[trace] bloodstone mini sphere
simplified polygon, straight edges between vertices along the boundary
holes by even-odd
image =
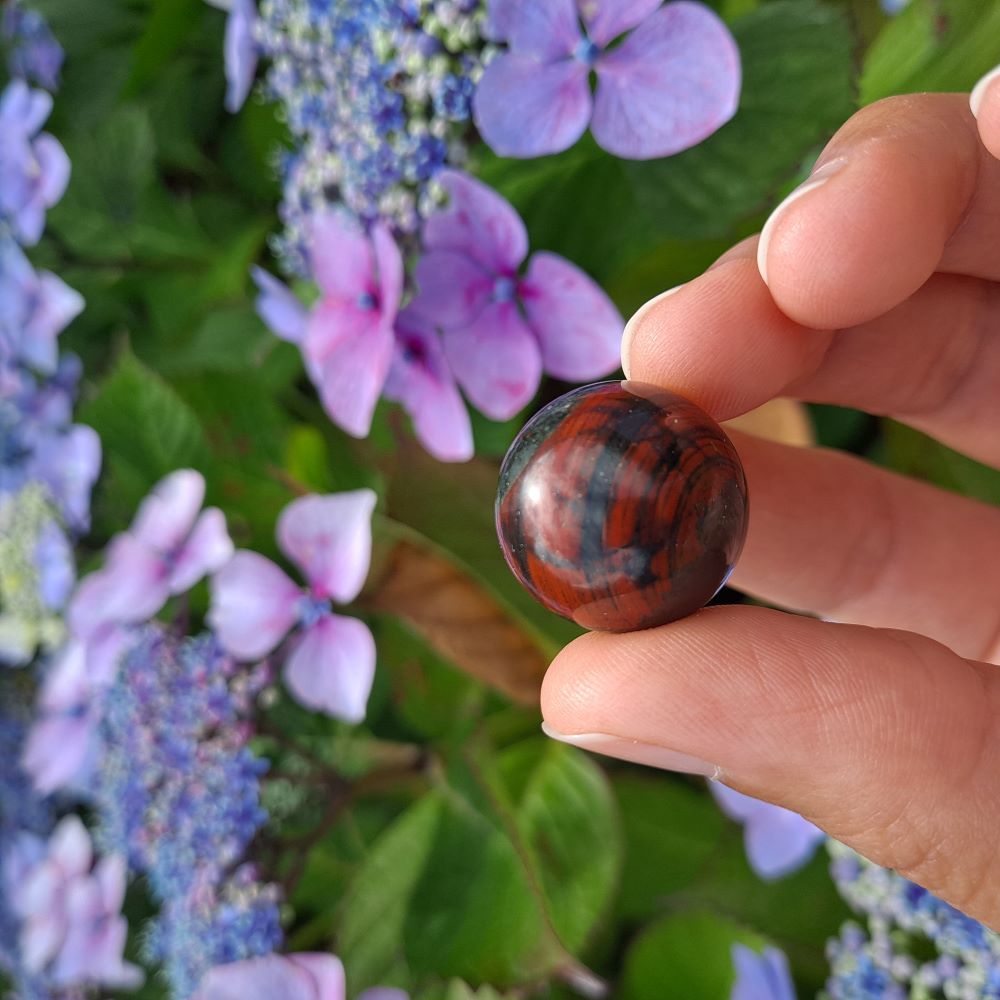
[[[555,612],[589,629],[628,631],[660,625],[691,614],[710,600],[726,581],[744,544],[749,503],[744,473],[735,448],[717,423],[693,403],[665,389],[626,380],[583,386],[548,404],[525,425],[507,455],[500,474],[495,516],[501,547],[511,570],[536,599]]]

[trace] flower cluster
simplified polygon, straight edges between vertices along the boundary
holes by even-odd
[[[223,654],[213,637],[178,638],[156,625],[142,628],[121,663],[116,680],[107,693],[102,726],[102,759],[95,783],[102,841],[111,849],[128,857],[131,870],[144,874],[155,897],[163,904],[149,941],[149,957],[163,962],[175,998],[186,1000],[211,966],[273,951],[281,942],[276,888],[258,882],[251,867],[242,864],[247,847],[267,817],[259,802],[259,778],[268,765],[250,751],[248,718],[254,698],[267,679],[267,671],[244,672]]]
[[[830,841],[831,872],[843,897],[865,921],[866,926],[849,923],[829,946],[831,977],[826,987],[829,1000],[867,1000],[875,997],[902,1000],[911,996],[939,996],[952,1000],[1000,997],[1000,936],[900,875],[870,863],[845,846]]]
[[[38,12],[24,8],[18,0],[8,0],[0,17],[0,43],[7,51],[7,64],[11,76],[33,82],[51,92],[57,89],[64,56],[63,50],[54,37],[45,20]]]

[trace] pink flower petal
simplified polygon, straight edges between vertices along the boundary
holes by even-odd
[[[327,298],[312,311],[303,348],[303,354],[311,377],[318,390],[325,409],[333,422],[355,437],[363,438],[369,433],[375,408],[383,388],[392,356],[393,342],[390,322],[374,309],[364,310]]]
[[[100,691],[109,686],[116,678],[120,661],[132,644],[132,637],[129,631],[116,625],[105,625],[92,634],[86,641],[86,667],[88,682],[92,691]]]
[[[372,542],[371,518],[378,497],[371,489],[360,489],[326,496],[308,495],[293,501],[284,508],[277,524],[278,543],[285,555],[301,569],[314,595],[320,598],[332,598],[340,603],[346,603],[354,599],[361,590],[369,569]]]
[[[168,597],[165,565],[160,555],[127,533],[117,536],[111,544],[105,567],[84,579],[71,599],[68,615],[72,633],[86,639],[103,626],[110,624],[136,624],[147,620],[160,610]]]
[[[161,554],[171,553],[187,536],[191,530],[204,499],[205,483],[202,474],[190,469],[181,469],[169,475],[159,482],[141,504],[130,529],[133,536]]]
[[[39,917],[28,922],[23,926],[20,936],[21,957],[26,970],[32,973],[39,973],[57,953],[64,939],[66,930],[65,920],[58,915],[53,914]]]
[[[468,326],[479,316],[492,297],[496,277],[470,256],[462,252],[447,250],[431,250],[418,260],[415,271],[419,293],[413,307],[442,328]]]
[[[319,1000],[315,988],[315,980],[311,974],[284,956],[278,955],[269,956],[244,960],[214,967],[203,978],[199,988],[191,1000],[277,1000]],[[342,996],[333,1000],[343,1000]]]
[[[529,323],[540,344],[544,370],[554,377],[568,381],[588,381],[605,376],[619,367],[621,338],[624,325],[623,319],[607,295],[588,275],[564,258],[544,251],[532,256],[527,275],[518,287]]]
[[[43,796],[74,785],[87,773],[92,762],[93,741],[95,733],[95,720],[88,715],[57,715],[37,719],[29,731],[22,754],[21,764],[25,772],[30,776],[37,791]]]
[[[86,701],[90,691],[87,675],[87,644],[78,640],[70,640],[53,660],[44,679],[39,697],[39,707],[45,712],[68,711]]]
[[[521,1],[513,11],[506,15],[507,39],[512,50],[520,56],[532,57],[542,62],[549,62],[571,56],[582,39],[576,0],[534,0],[527,2]]]
[[[342,212],[325,211],[318,214],[312,221],[310,239],[310,260],[313,277],[324,295],[335,297],[345,302],[355,303],[363,294],[377,294],[378,288],[375,273],[375,261],[372,244],[358,223]]]
[[[186,541],[175,556],[168,581],[170,593],[178,594],[187,590],[204,577],[219,570],[232,556],[234,547],[228,532],[224,515],[216,508],[208,508],[201,513]]]
[[[345,1000],[346,986],[344,969],[340,960],[333,955],[314,953],[299,953],[287,955],[287,961],[307,973],[315,986],[314,1000]]]
[[[294,343],[300,342],[305,332],[308,314],[306,309],[292,291],[283,283],[262,268],[255,266],[251,270],[252,277],[260,293],[256,302],[256,310],[270,330],[281,339]]]
[[[541,355],[537,341],[520,316],[515,302],[501,302],[488,306],[473,326],[459,330],[446,331],[443,336],[445,354],[456,379],[472,403],[484,414],[494,420],[510,419],[531,400],[539,386],[542,370]]]
[[[484,72],[473,99],[474,119],[483,139],[494,152],[502,156],[530,158],[557,153],[573,146],[585,131],[591,116],[592,104],[588,81],[589,69],[584,62],[574,59],[546,64],[510,53],[502,53],[493,59]]]
[[[589,35],[595,44],[602,48],[606,47],[618,36],[638,25],[662,5],[663,0],[577,0]]]
[[[430,324],[410,309],[399,316],[396,327],[397,350],[385,391],[386,396],[401,403],[411,418],[416,436],[431,455],[440,461],[449,462],[468,461],[474,454],[472,430],[468,412],[450,371],[439,336]]]
[[[262,556],[250,551],[237,551],[224,567],[210,579],[211,604],[207,620],[224,649],[239,660],[255,660],[269,653],[295,624],[298,615],[297,608],[302,592],[277,565]]]
[[[431,215],[424,226],[424,244],[428,250],[452,250],[471,258],[492,274],[513,274],[520,266],[528,253],[528,238],[524,223],[509,202],[491,188],[468,175],[454,170],[443,170],[435,177],[448,193],[449,201],[446,208]]]
[[[687,0],[679,0],[668,4],[645,21],[619,47],[603,54],[597,63],[598,83],[591,129],[598,144],[613,154],[628,159],[646,159],[668,156],[700,143],[731,118],[738,107],[741,80],[740,59],[736,42],[721,19],[709,7]]]
[[[404,267],[401,253],[388,228],[382,223],[376,223],[372,229],[371,237],[378,274],[377,279],[379,288],[378,307],[383,316],[392,321],[398,312],[404,285]]]
[[[351,723],[359,723],[363,720],[374,677],[376,653],[374,640],[368,627],[357,619],[330,614],[323,617],[303,632],[285,665],[284,680],[293,696],[304,706]]]
[[[93,852],[90,835],[80,819],[73,814],[62,819],[54,830],[49,843],[49,857],[59,868],[65,877],[69,877],[89,873],[93,860]]]

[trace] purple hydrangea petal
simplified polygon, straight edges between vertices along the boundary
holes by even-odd
[[[502,42],[507,41],[516,18],[521,0],[488,0],[486,24],[483,33],[485,38],[494,42]]]
[[[75,569],[71,546],[64,532],[55,521],[49,521],[42,528],[35,546],[35,564],[38,575],[38,593],[46,607],[53,611],[57,611],[64,607],[72,591],[75,580]]]
[[[350,723],[359,723],[363,721],[375,673],[376,653],[374,640],[368,627],[357,619],[329,614],[322,617],[302,633],[285,664],[284,675],[285,683],[297,701],[304,706]]]
[[[311,977],[315,989],[314,1000],[345,1000],[346,992],[346,984],[344,968],[340,960],[333,955],[313,953],[299,953],[286,956],[289,962],[305,972]]]
[[[85,531],[89,526],[89,511],[91,490],[100,470],[101,448],[99,436],[92,428],[82,425],[72,425],[66,433],[46,435],[40,442],[30,463],[30,476],[47,485],[69,527],[78,532]]]
[[[205,492],[205,480],[201,474],[191,469],[182,469],[168,475],[158,483],[142,502],[133,520],[130,531],[134,537],[153,550],[164,555],[172,553],[190,533],[203,501]]]
[[[302,351],[310,376],[318,390],[325,409],[332,421],[353,436],[363,438],[369,433],[376,405],[381,394],[392,358],[393,342],[391,325],[376,309],[362,309],[330,298],[318,304],[311,313]]]
[[[600,48],[605,48],[620,35],[638,25],[648,17],[662,5],[663,0],[577,0],[590,38]]]
[[[71,600],[68,615],[72,631],[77,637],[86,638],[106,624],[131,624],[146,621],[162,608],[169,595],[163,561],[158,554],[133,536],[126,533],[117,536],[111,544],[105,566],[82,581]]]
[[[445,462],[460,462],[469,460],[474,454],[473,436],[469,415],[447,363],[439,336],[429,323],[416,315],[411,308],[400,315],[396,325],[397,349],[385,390],[385,397],[400,402],[413,421],[414,432],[421,443],[434,458]]]
[[[47,374],[55,371],[57,366],[56,338],[65,328],[84,308],[84,298],[54,274],[44,271],[38,273],[35,289],[35,308],[24,331],[25,342],[21,357],[30,366]]]
[[[257,312],[272,332],[281,339],[294,343],[299,343],[305,334],[308,312],[295,295],[285,284],[260,267],[254,266],[251,270],[252,277],[260,292],[256,304]]]
[[[278,520],[277,535],[279,545],[287,557],[300,567],[310,586],[313,596],[323,599],[330,598],[340,603],[346,603],[354,599],[361,590],[369,569],[372,543],[371,520],[377,499],[376,494],[369,488],[323,496],[310,495],[294,500],[284,508]]]
[[[358,223],[343,212],[323,211],[312,220],[310,238],[310,262],[312,275],[324,296],[332,296],[345,302],[354,303],[363,295],[375,295],[378,291],[374,250],[371,242]]]
[[[581,34],[576,0],[520,0],[512,11],[501,12],[501,20],[507,30],[507,40],[512,50],[520,56],[530,57],[541,62],[549,62],[571,57],[581,41]]]
[[[461,252],[449,250],[433,250],[424,254],[417,262],[415,276],[419,290],[416,308],[437,325],[445,328],[467,326],[474,322],[492,298],[496,277],[470,256]]]
[[[771,947],[766,949],[762,955],[741,944],[733,944],[732,957],[736,978],[729,1000],[795,1000],[795,992],[787,959],[781,950]]]
[[[299,955],[293,956],[269,955],[214,967],[205,976],[192,1000],[272,1000],[279,997],[283,1000],[345,1000],[346,995],[342,967],[336,957],[325,955]],[[316,959],[308,963],[302,963],[303,958]]]
[[[618,47],[602,55],[596,64],[598,82],[591,127],[597,143],[614,155],[630,159],[647,159],[671,155],[701,142],[728,121],[736,111],[739,101],[741,73],[738,47],[727,27],[709,7],[688,0],[675,0],[647,19]]]
[[[379,285],[378,307],[383,316],[393,320],[398,312],[403,293],[405,277],[402,255],[388,228],[381,222],[372,227],[371,238]]]
[[[521,158],[531,158],[558,153],[574,145],[586,130],[593,107],[588,81],[589,69],[585,62],[572,60],[543,64],[532,58],[501,52],[487,67],[477,87],[473,104],[475,121],[484,141],[497,155]]]
[[[93,849],[89,833],[78,816],[70,815],[59,822],[49,842],[49,859],[56,864],[65,877],[89,873],[93,860]]]
[[[33,135],[39,131],[49,117],[53,104],[52,96],[44,91],[31,88],[22,80],[14,80],[8,85],[0,99],[0,126],[6,130],[15,127],[27,135]]]
[[[517,271],[528,254],[528,236],[523,221],[510,203],[490,187],[467,174],[452,170],[443,170],[436,178],[449,196],[448,207],[431,215],[424,226],[423,241],[427,250],[453,250],[476,261],[492,274],[511,274]]]
[[[46,208],[53,206],[61,199],[68,185],[71,172],[71,164],[68,156],[60,143],[51,135],[44,133],[37,137],[33,145],[40,172],[37,182],[37,196]]]
[[[608,296],[588,275],[564,258],[545,252],[539,252],[532,257],[527,274],[519,286],[519,293],[531,328],[540,343],[543,367],[548,374],[567,381],[590,381],[616,370],[620,364],[620,347],[624,320]]]
[[[487,307],[473,326],[444,332],[443,339],[446,356],[457,381],[473,404],[484,414],[494,420],[509,420],[528,403],[538,389],[542,372],[541,354],[537,341],[523,321],[514,302],[496,302]]]
[[[770,806],[768,812],[759,812],[748,821],[745,828],[745,844],[748,861],[756,873],[765,880],[775,880],[796,871],[810,860],[819,845],[825,838],[823,831],[796,813],[776,806]]]
[[[187,590],[204,577],[221,569],[233,554],[234,547],[228,532],[225,518],[222,512],[216,508],[208,508],[202,512],[187,539],[173,557],[168,583],[171,593],[178,594]]]
[[[74,714],[70,715],[54,715],[39,719],[32,725],[25,743],[21,763],[24,770],[32,779],[35,789],[43,796],[60,789],[69,787],[80,782],[91,766],[92,746],[96,728],[94,719],[87,715]]]
[[[364,991],[358,995],[357,1000],[409,1000],[409,995],[406,991],[399,989],[383,987],[376,987]]]
[[[745,822],[755,815],[765,804],[760,800],[733,789],[719,781],[710,781],[707,785],[710,792],[724,814],[733,820],[741,823]]]
[[[237,551],[221,570],[211,578],[211,604],[207,620],[222,647],[235,658],[242,660],[256,660],[271,652],[294,625],[298,617],[298,605],[303,593],[275,563],[251,551]]]
[[[242,107],[248,96],[254,80],[258,58],[257,46],[254,37],[254,29],[257,18],[255,0],[234,0],[225,25],[224,54],[227,89],[224,107],[233,114]]]

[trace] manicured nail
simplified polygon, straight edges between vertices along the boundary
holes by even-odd
[[[629,371],[630,360],[629,354],[635,331],[642,320],[658,303],[682,289],[685,285],[681,284],[659,294],[640,307],[628,322],[623,333],[621,344],[621,356],[622,368],[626,378],[630,378]]]
[[[721,772],[719,767],[695,757],[658,745],[631,740],[608,734],[598,733],[562,734],[544,722],[541,729],[549,738],[593,752],[660,769],[717,778]]]
[[[970,96],[970,108],[974,116],[978,118],[979,112],[987,91],[994,80],[1000,77],[1000,65],[987,73],[978,81],[972,90]]]
[[[761,232],[757,250],[757,260],[759,271],[766,285],[768,280],[767,269],[767,256],[775,225],[790,205],[805,195],[821,186],[845,165],[846,159],[839,158],[831,161],[816,170],[800,185],[787,196],[770,215]]]

